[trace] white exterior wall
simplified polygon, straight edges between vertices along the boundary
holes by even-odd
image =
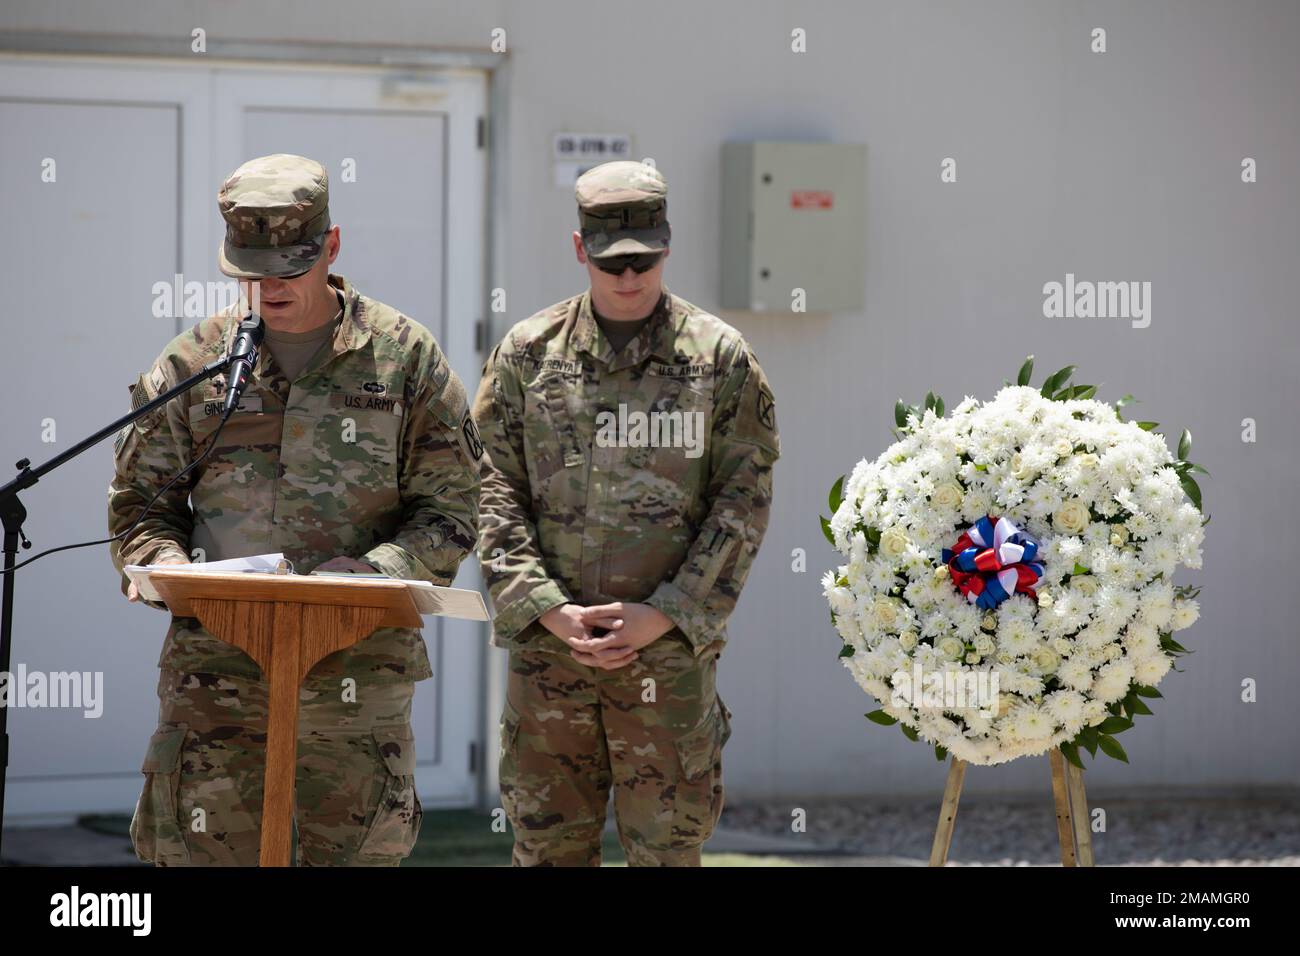
[[[1294,280],[1300,241],[1299,7],[1290,3],[1067,3],[826,3],[793,12],[782,2],[516,3],[342,2],[182,4],[151,0],[122,5],[19,0],[0,11],[0,28],[177,36],[182,51],[196,25],[213,37],[486,49],[493,27],[507,29],[509,138],[501,236],[510,322],[582,288],[568,237],[576,222],[571,193],[552,184],[550,141],[556,131],[631,132],[636,156],[652,156],[669,181],[674,243],[666,281],[675,292],[708,309],[718,302],[720,143],[730,139],[824,139],[868,144],[866,307],[860,315],[725,315],[753,344],[775,389],[783,445],[772,525],[732,625],[719,685],[736,718],[725,766],[731,797],[939,791],[944,776],[927,749],[862,719],[873,706],[841,668],[817,578],[834,559],[816,525],[832,480],[887,444],[895,397],[916,400],[932,387],[954,404],[966,393],[988,397],[1031,351],[1043,373],[1072,362],[1111,399],[1130,391],[1142,399],[1141,417],[1195,432],[1195,458],[1214,474],[1203,483],[1210,522],[1203,572],[1181,578],[1205,585],[1202,620],[1179,638],[1197,652],[1161,685],[1166,697],[1123,738],[1132,766],[1102,760],[1089,780],[1103,786],[1236,787],[1300,783],[1292,680],[1300,680],[1296,571],[1300,522],[1292,495],[1300,429],[1293,407],[1299,341]],[[1144,330],[1120,320],[1045,320],[1042,286],[1070,272],[1082,279],[1151,281],[1154,318]],[[1045,760],[970,773],[970,790],[1046,789]],[[1089,53],[1089,31],[1107,29],[1109,53]],[[1240,682],[1259,680],[1259,703],[1240,704]],[[1240,183],[1240,161],[1258,160],[1259,183]],[[789,53],[791,29],[806,29],[808,53]],[[957,159],[958,183],[939,183],[943,158]],[[807,549],[808,573],[791,573],[792,549]],[[1242,419],[1258,421],[1258,443],[1241,443]],[[86,494],[100,495],[107,476],[86,476]],[[6,338],[24,317],[4,315]],[[6,350],[0,374],[20,355]]]

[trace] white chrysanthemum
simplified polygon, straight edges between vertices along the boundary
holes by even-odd
[[[1066,724],[1082,720],[1085,699],[1082,694],[1071,690],[1059,690],[1047,695],[1044,700],[1044,707],[1051,716],[1060,723]]]
[[[1122,658],[1106,664],[1101,667],[1092,686],[1092,696],[1106,704],[1113,703],[1123,698],[1127,694],[1134,675],[1132,663]]]
[[[1199,606],[1197,601],[1189,599],[1182,599],[1175,602],[1172,617],[1172,627],[1177,630],[1188,628],[1199,618]]]
[[[1138,660],[1134,667],[1135,677],[1138,683],[1149,686],[1158,683],[1172,667],[1172,660],[1166,655],[1162,653],[1157,653]]]

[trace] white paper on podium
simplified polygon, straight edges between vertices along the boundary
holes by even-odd
[[[426,581],[391,578],[381,575],[323,572],[312,576],[323,577],[347,577],[374,580],[397,581],[407,586],[420,614],[442,616],[468,620],[486,621],[490,619],[484,602],[479,591],[438,586]],[[136,584],[142,598],[157,602],[164,601],[150,580],[150,572],[157,570],[180,571],[197,574],[212,573],[274,573],[283,557],[280,552],[218,561],[190,564],[127,565],[123,568],[130,581]]]
[[[150,580],[149,575],[154,570],[182,571],[189,573],[274,573],[283,557],[283,553],[271,553],[209,562],[182,564],[125,565],[123,569],[131,582],[136,584],[142,598],[161,603],[163,599]]]

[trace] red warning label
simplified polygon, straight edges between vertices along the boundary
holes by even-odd
[[[833,205],[833,192],[824,190],[792,190],[791,195],[791,208],[798,209],[831,209]]]

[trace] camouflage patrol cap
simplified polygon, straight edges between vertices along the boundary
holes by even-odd
[[[249,160],[233,172],[220,187],[218,198],[220,212],[226,223],[226,235],[219,254],[219,267],[224,274],[238,278],[256,279],[273,276],[291,276],[307,271],[317,262],[324,248],[324,234],[331,228],[328,207],[328,177],[325,168],[316,161],[294,154],[276,154]]]
[[[597,258],[662,251],[668,247],[670,229],[666,214],[667,185],[661,173],[649,164],[633,161],[616,161],[595,166],[578,178],[575,187],[583,245],[590,257]]]

